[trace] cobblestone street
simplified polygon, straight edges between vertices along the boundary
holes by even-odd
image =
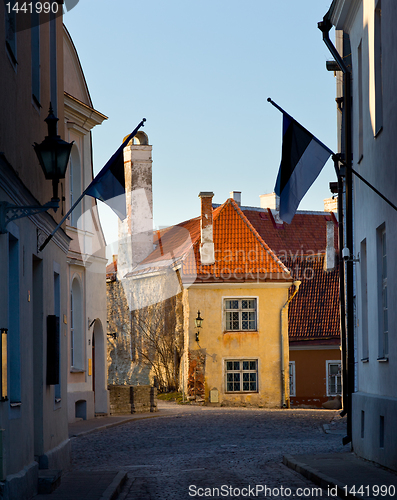
[[[315,410],[275,410],[238,408],[213,408],[197,406],[185,406],[161,403],[160,413],[164,407],[173,412],[163,417],[135,421],[72,440],[74,470],[124,470],[128,472],[128,478],[118,500],[143,500],[150,499],[175,500],[193,498],[245,498],[249,497],[268,498],[286,497],[319,498],[328,498],[327,491],[311,493],[315,485],[281,463],[284,454],[343,452],[349,449],[341,445],[345,424],[337,411]],[[331,432],[325,433],[323,424],[328,424]],[[271,492],[262,490],[266,486]]]

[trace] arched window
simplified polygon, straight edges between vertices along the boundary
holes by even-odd
[[[74,204],[81,194],[82,192],[82,180],[81,165],[79,152],[77,146],[73,145],[71,152],[70,159],[70,183],[69,181],[70,189],[70,208]],[[81,224],[82,206],[81,201],[78,206],[72,211],[70,221],[71,226],[81,228]]]
[[[78,279],[74,278],[72,282],[70,302],[70,361],[71,367],[78,369],[84,369],[83,354],[84,356],[83,347],[83,318],[82,295],[81,285]]]

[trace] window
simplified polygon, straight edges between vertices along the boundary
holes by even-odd
[[[368,306],[367,263],[367,251],[365,238],[361,243],[360,254],[360,265],[361,287],[361,325],[362,347],[362,360],[368,360],[369,356],[368,337]]]
[[[382,64],[382,48],[381,11],[381,0],[377,0],[376,4],[374,24],[374,61],[375,69],[374,67],[375,79],[375,135],[381,131],[383,124],[383,87]]]
[[[379,328],[379,346],[378,359],[386,359],[388,352],[388,309],[387,286],[387,262],[386,239],[386,231],[384,223],[377,231],[378,263],[378,292]]]
[[[257,329],[256,320],[257,313],[256,312],[257,307],[255,298],[245,298],[241,299],[225,299],[224,303],[225,317],[225,331],[254,331]]]
[[[359,113],[358,128],[358,161],[360,162],[363,155],[363,79],[362,56],[362,40],[358,47],[358,109]]]
[[[60,318],[61,313],[60,290],[60,266],[56,265],[57,269],[54,269],[54,315]],[[61,367],[59,362],[59,383],[55,385],[55,391],[54,395],[55,399],[55,403],[59,403],[61,400]],[[59,348],[60,346],[60,338],[59,340]],[[61,352],[59,355],[61,360]],[[54,266],[55,268],[55,263]],[[59,336],[59,331],[58,334]]]
[[[290,363],[289,361],[289,388],[290,396],[295,397],[296,395],[296,389],[295,370],[295,361],[291,361]]]
[[[39,13],[38,15],[35,10],[31,15],[31,54],[32,76],[32,96],[34,101],[37,106],[40,106],[40,25],[39,20],[40,22]]]
[[[74,144],[71,151],[70,160],[70,165],[69,169],[70,181],[69,185],[70,187],[70,207],[74,206],[73,205],[80,196],[82,191],[81,174],[81,167],[79,151]],[[70,222],[71,226],[81,229],[82,201],[75,207],[70,216]]]
[[[335,361],[326,361],[327,373],[327,396],[332,396],[341,395],[342,390],[341,383],[341,362],[337,360]]]
[[[257,367],[258,363],[257,360],[228,360],[225,362],[226,388],[226,392],[258,392],[257,373]]]
[[[83,370],[84,365],[83,348],[83,298],[80,283],[77,277],[72,280],[72,283],[70,301],[70,361],[71,367],[77,370]]]
[[[9,13],[6,7],[5,12],[6,37],[5,38],[7,50],[13,64],[15,65],[17,64],[16,53],[17,46],[16,33],[16,12],[11,10]]]

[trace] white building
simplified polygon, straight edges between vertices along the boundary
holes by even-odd
[[[396,426],[397,404],[397,310],[394,306],[397,302],[397,288],[394,284],[394,279],[397,275],[397,262],[395,249],[397,245],[397,212],[354,175],[354,254],[360,258],[356,266],[356,362],[357,366],[356,391],[352,397],[353,413],[352,439],[354,451],[360,456],[397,471],[397,431]],[[396,167],[397,149],[397,31],[394,26],[397,15],[397,2],[393,0],[334,0],[330,11],[332,24],[339,30],[343,30],[350,37],[352,69],[352,118],[353,168],[397,206],[397,171]]]
[[[106,286],[105,282],[106,260],[105,242],[98,215],[96,200],[86,195],[69,216],[66,227],[66,233],[72,239],[67,257],[68,314],[66,319],[68,335],[68,421],[73,422],[80,418],[85,419],[93,418],[97,414],[108,414],[108,403],[106,351],[107,347],[106,330]],[[107,117],[94,109],[76,50],[69,34],[64,26],[64,83],[65,135],[68,142],[74,141],[65,184],[65,212],[69,209],[92,180],[93,176],[92,142],[91,133],[92,128],[102,123]]]
[[[43,238],[50,234],[62,217],[60,207],[55,214],[53,209],[13,220],[0,229],[0,324],[1,336],[0,461],[0,498],[16,500],[31,498],[37,492],[39,469],[66,469],[70,462],[70,444],[67,425],[67,345],[66,326],[62,320],[68,313],[67,303],[66,260],[70,239],[61,228],[42,253],[38,250]],[[65,140],[62,68],[62,16],[18,32],[15,12],[8,12],[6,4],[2,2],[0,9],[0,200],[19,206],[42,205],[50,201],[53,192],[50,181],[45,179],[32,146],[33,142],[41,143],[48,132],[45,121],[51,101],[55,115],[59,118],[58,133]],[[58,196],[64,189],[64,178],[58,185]]]

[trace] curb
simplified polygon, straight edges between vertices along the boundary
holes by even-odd
[[[100,500],[114,500],[117,498],[121,491],[122,487],[124,484],[127,478],[127,473],[124,471],[119,471],[116,476],[111,483],[104,492],[101,497]]]
[[[348,492],[347,495],[344,487],[346,485],[316,470],[304,463],[296,460],[290,455],[283,455],[283,464],[299,473],[308,479],[322,488],[328,491],[328,487],[337,487],[337,493],[339,497],[344,498],[357,498]]]

